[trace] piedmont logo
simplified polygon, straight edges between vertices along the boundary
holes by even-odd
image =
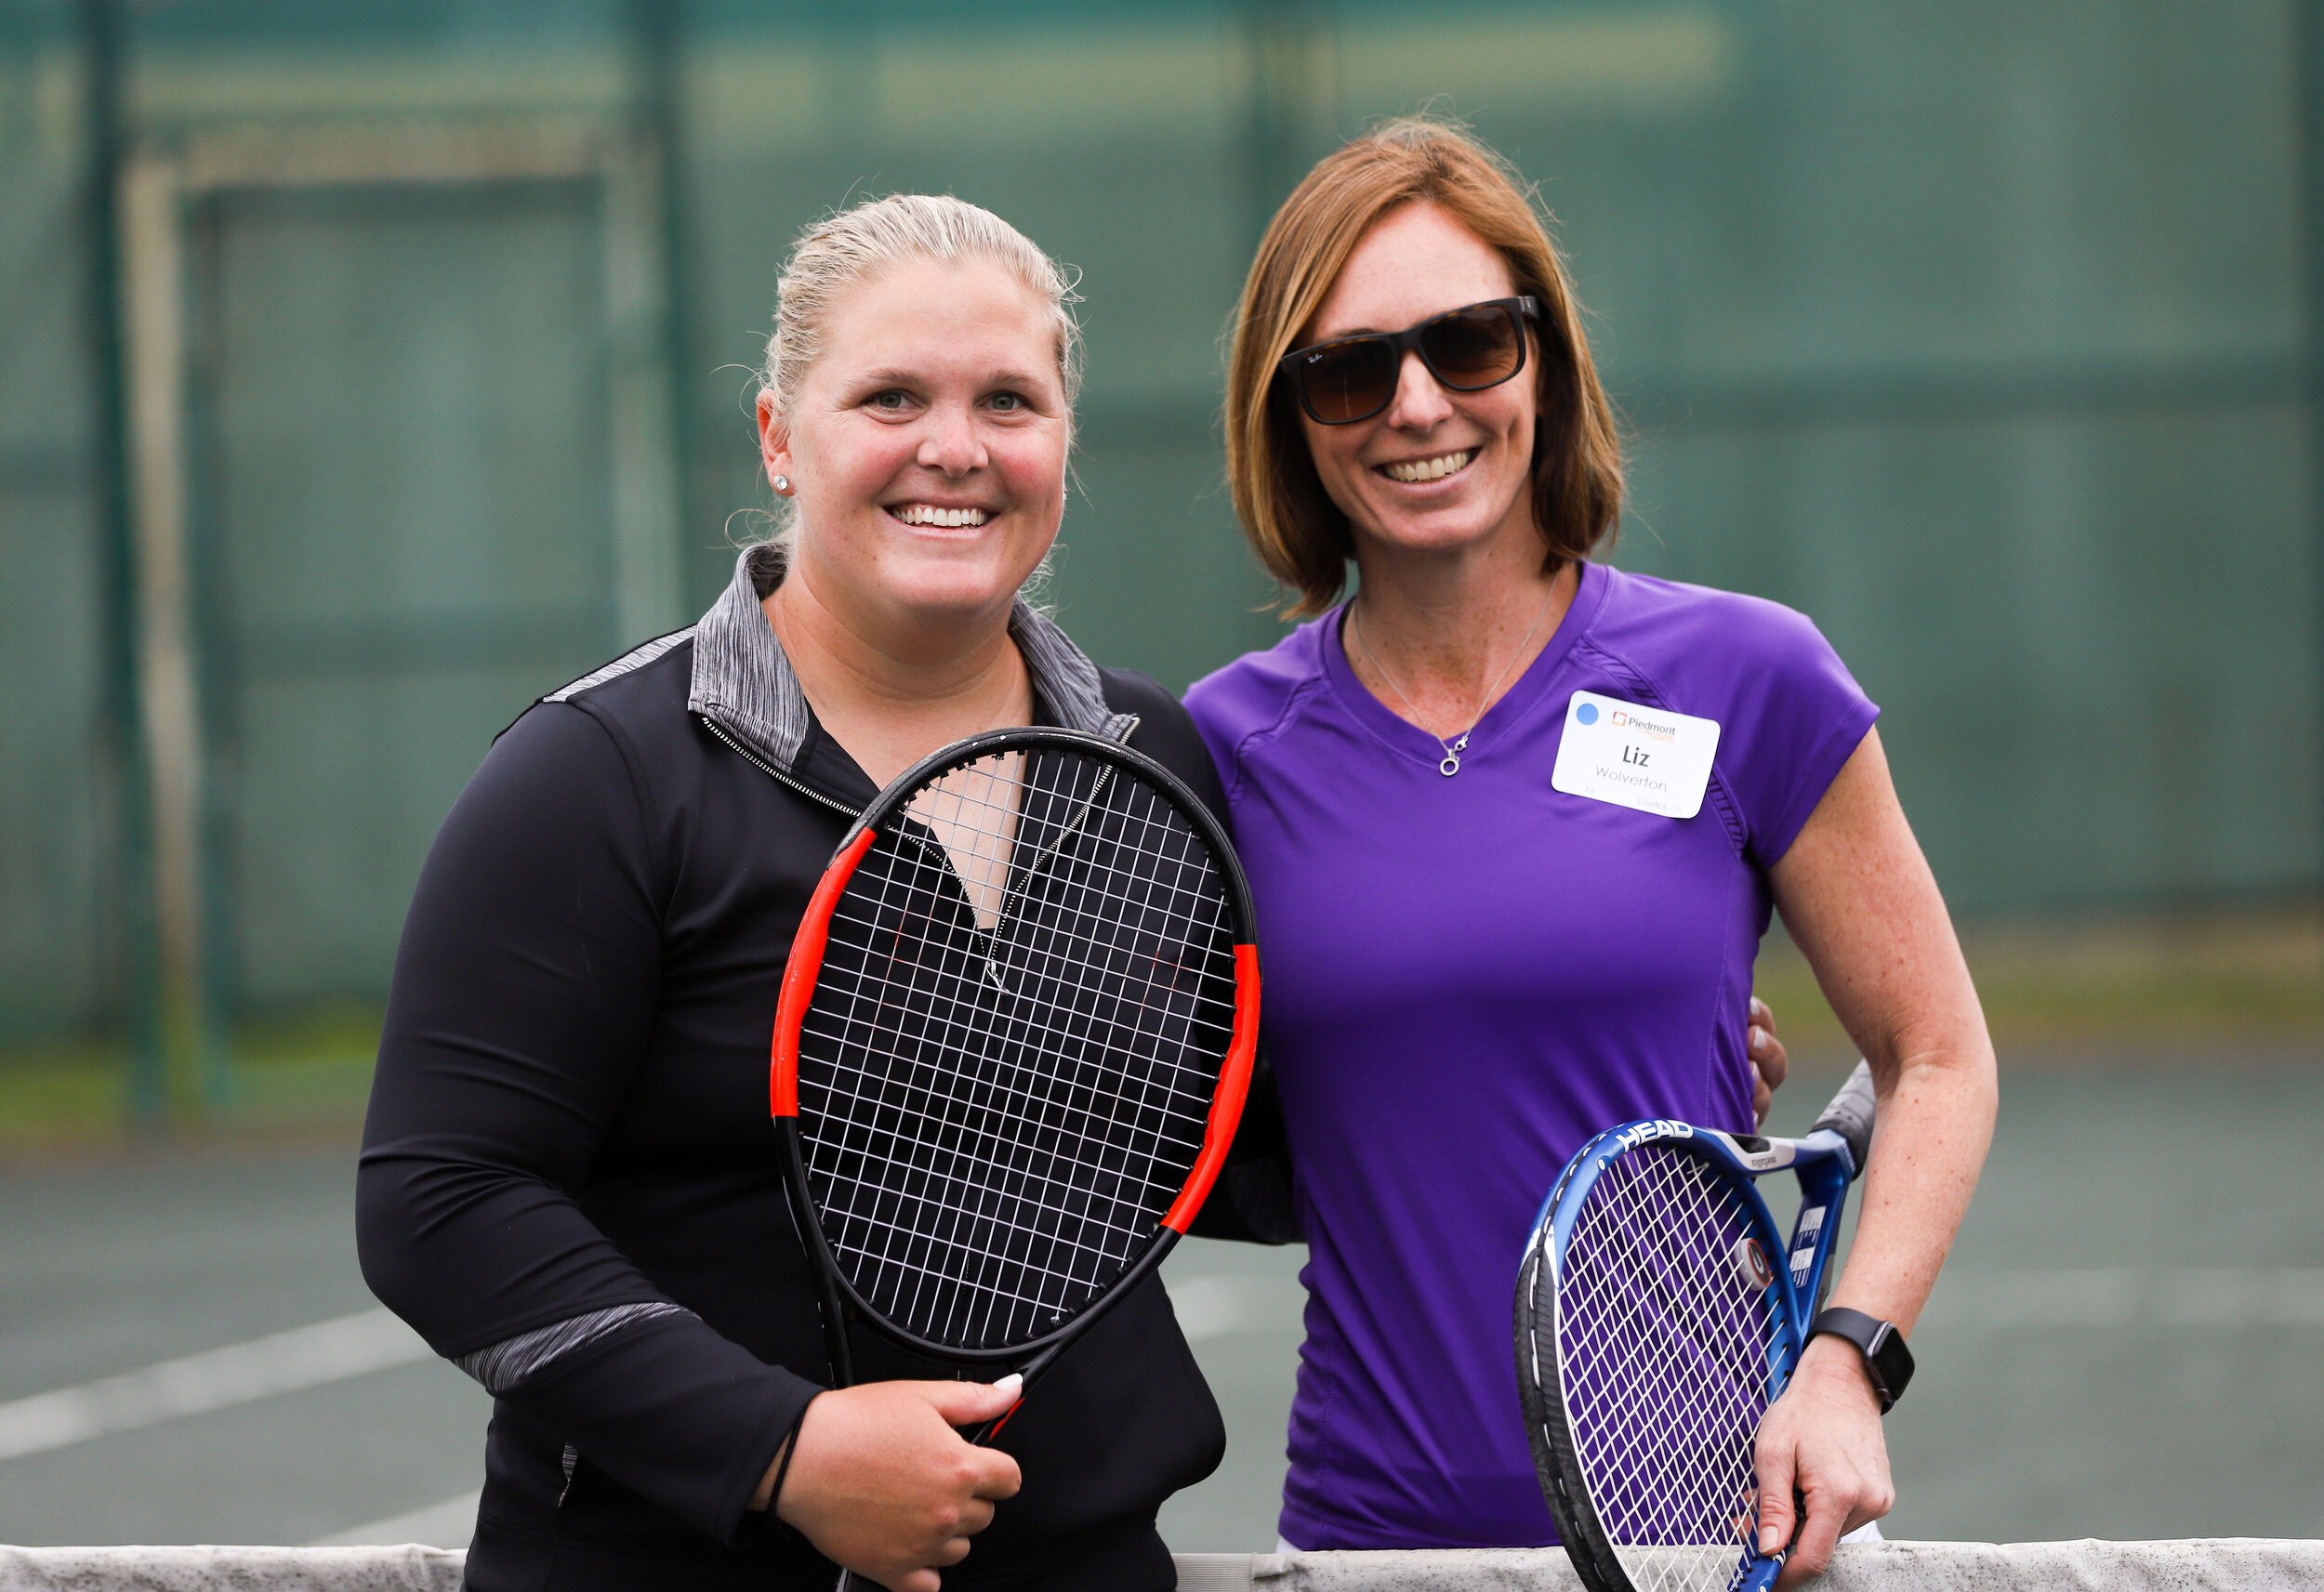
[[[1667,743],[1675,742],[1676,725],[1666,723],[1657,723],[1635,713],[1618,710],[1611,715],[1609,722],[1611,727],[1625,728],[1632,733],[1650,739]]]

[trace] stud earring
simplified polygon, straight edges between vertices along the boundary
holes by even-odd
[[[785,475],[777,474],[772,479],[772,485],[779,493],[787,493],[791,489],[789,479]]]

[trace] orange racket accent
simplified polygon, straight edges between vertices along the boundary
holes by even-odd
[[[834,859],[813,893],[795,935],[783,975],[772,1045],[770,1095],[772,1114],[778,1118],[798,1116],[799,1036],[827,942],[829,921],[840,893],[877,836],[867,826]]]
[[[1234,1033],[1208,1119],[1204,1145],[1182,1191],[1161,1223],[1183,1236],[1199,1211],[1227,1155],[1246,1099],[1256,1051],[1260,999],[1259,969],[1256,946],[1239,943],[1235,948],[1236,987]]]
[[[1000,1430],[1024,1403],[1024,1398],[1021,1395],[1013,1404],[990,1427],[978,1441],[980,1446],[997,1435]]]

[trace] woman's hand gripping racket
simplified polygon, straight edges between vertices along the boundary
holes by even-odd
[[[1590,1592],[1766,1592],[1785,1558],[1757,1552],[1755,1441],[1762,1418],[1797,1368],[1826,1273],[1848,1187],[1867,1161],[1875,1107],[1869,1068],[1861,1062],[1804,1138],[1734,1136],[1670,1121],[1636,1121],[1598,1135],[1571,1160],[1545,1204],[1525,1250],[1515,1299],[1515,1350],[1524,1413],[1539,1480],[1571,1560]],[[1783,1246],[1755,1178],[1788,1166],[1797,1173],[1802,1199],[1789,1243]]]
[[[1182,783],[1149,757],[1109,740],[1061,730],[1011,730],[975,737],[934,754],[893,781],[848,834],[812,898],[784,971],[770,1085],[800,1231],[819,1272],[826,1339],[838,1385],[853,1383],[846,1324],[850,1313],[906,1349],[990,1376],[1020,1371],[1028,1388],[1071,1343],[1158,1265],[1195,1217],[1223,1161],[1242,1108],[1257,1040],[1258,973],[1248,888],[1220,824]]]

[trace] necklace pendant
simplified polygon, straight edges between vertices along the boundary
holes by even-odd
[[[1440,773],[1448,778],[1454,776],[1459,771],[1460,764],[1458,755],[1448,751],[1440,764]]]

